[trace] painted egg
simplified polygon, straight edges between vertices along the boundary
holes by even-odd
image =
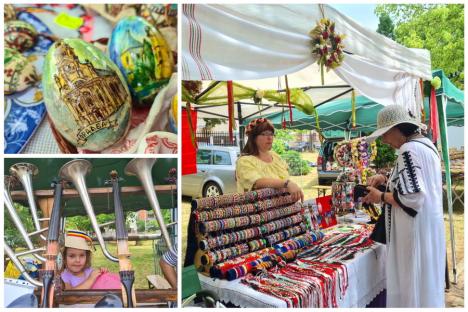
[[[11,20],[15,20],[16,18],[16,13],[13,5],[11,4],[5,4],[4,7],[4,22],[10,21]]]
[[[34,27],[30,24],[26,22],[19,20],[12,20],[4,23],[4,37],[5,47],[16,49],[21,52],[23,52],[31,48],[35,45],[37,38],[38,34]]]
[[[118,66],[125,77],[133,97],[136,103],[146,105],[151,105],[157,93],[168,83],[173,71],[173,61],[172,54],[166,42],[160,32],[150,24],[141,18],[135,16],[121,19],[114,29],[109,44],[109,53],[110,57]]]
[[[44,99],[49,116],[56,128],[64,138],[77,147],[93,151],[99,151],[115,143],[124,137],[130,126],[131,102],[131,97],[124,79],[117,66],[102,52],[92,45],[80,39],[64,39],[54,43],[49,50],[44,63],[43,72]]]
[[[140,16],[155,26],[168,26],[177,27],[177,4],[142,4],[140,7]]]
[[[177,95],[175,95],[172,100],[171,106],[168,112],[169,128],[172,132],[177,133],[177,124],[178,104]]]
[[[34,66],[29,60],[16,50],[8,48],[4,48],[4,90],[5,94],[10,94],[22,91],[35,84],[39,79]]]

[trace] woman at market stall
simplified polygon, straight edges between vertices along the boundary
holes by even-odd
[[[236,165],[236,171],[237,191],[240,193],[257,189],[270,187],[271,188],[286,188],[295,201],[299,200],[303,201],[304,197],[303,192],[299,186],[289,179],[288,167],[286,162],[281,159],[279,155],[272,151],[272,146],[274,138],[274,128],[270,121],[265,118],[259,118],[251,121],[246,128],[246,133],[248,140]]]
[[[394,168],[388,178],[382,175],[373,176],[368,181],[369,194],[362,201],[369,203],[381,203],[385,209],[386,225],[387,257],[387,307],[444,307],[445,237],[443,216],[442,193],[442,179],[439,154],[431,141],[419,132],[426,127],[410,116],[403,106],[392,105],[386,107],[379,112],[377,119],[377,129],[369,138],[370,142],[381,135],[383,142],[398,150],[398,157]],[[381,184],[386,184],[386,191],[382,192],[375,188]]]

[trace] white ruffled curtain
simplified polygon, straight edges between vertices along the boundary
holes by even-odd
[[[418,117],[422,103],[418,79],[431,80],[430,54],[427,50],[409,49],[377,33],[370,31],[327,5],[313,4],[296,4],[290,5],[268,4],[182,4],[182,80],[248,80],[275,77],[296,72],[316,62],[312,55],[309,32],[323,16],[337,23],[335,29],[337,33],[346,35],[344,43],[346,54],[342,65],[335,70],[337,75],[361,94],[383,105],[398,104],[406,106]]]

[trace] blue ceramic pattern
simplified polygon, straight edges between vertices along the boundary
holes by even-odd
[[[10,95],[5,96],[4,129],[5,146],[4,153],[9,154],[19,153],[24,147],[39,126],[46,113],[43,97],[42,83],[41,83],[24,91]],[[34,55],[36,59],[34,63],[37,72],[41,77],[42,71],[42,65],[46,54],[53,41],[40,35],[35,46],[23,54],[26,56]],[[51,34],[50,30],[37,18],[31,14],[26,12],[22,12],[17,15],[18,19],[32,24],[39,33]]]

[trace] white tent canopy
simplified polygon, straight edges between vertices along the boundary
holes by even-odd
[[[343,81],[339,85],[350,85],[361,94],[383,105],[396,104],[403,105],[419,116],[422,101],[418,86],[420,78],[427,80],[431,79],[431,68],[429,51],[406,48],[383,36],[367,29],[327,5],[309,4],[282,5],[276,4],[184,4],[182,20],[182,80],[231,80],[236,81],[276,77],[297,72],[315,63],[308,33],[323,16],[336,23],[335,32],[346,35],[344,42],[346,54],[342,65],[334,70],[337,77]],[[314,74],[305,80],[319,79],[320,73],[315,64]],[[321,102],[318,97],[311,95],[314,102]],[[298,87],[291,83],[289,87]],[[317,85],[312,82],[306,85]]]

